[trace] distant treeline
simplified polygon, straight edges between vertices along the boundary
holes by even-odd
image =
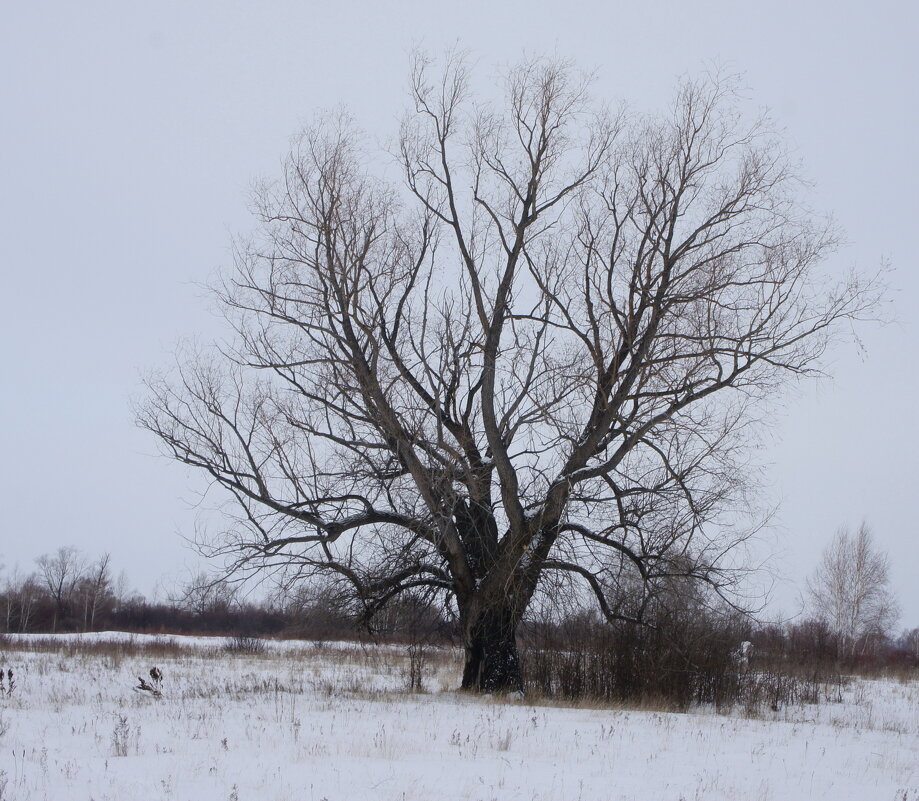
[[[417,596],[390,605],[368,620],[357,607],[331,589],[303,583],[253,602],[241,594],[239,585],[200,574],[176,592],[174,599],[154,602],[126,589],[125,579],[115,579],[107,554],[93,561],[72,547],[38,558],[33,573],[0,575],[0,632],[51,633],[115,630],[134,632],[289,637],[313,639],[345,639],[370,635],[390,641],[462,644],[461,633],[450,611]],[[586,681],[574,678],[587,666],[630,683],[637,676],[671,676],[694,671],[719,659],[722,668],[741,652],[756,664],[782,670],[848,670],[868,673],[891,668],[919,670],[919,627],[899,636],[881,632],[844,647],[825,621],[810,618],[778,624],[760,622],[747,615],[714,611],[696,599],[684,598],[678,603],[653,609],[646,626],[604,623],[595,612],[561,612],[557,609],[535,613],[519,628],[518,639],[529,681],[546,685]],[[564,676],[554,675],[565,665]]]
[[[201,574],[176,590],[174,598],[152,601],[129,589],[123,577],[115,578],[108,554],[93,561],[70,546],[36,560],[37,570],[28,574],[0,575],[0,633],[68,633],[113,630],[148,633],[301,637],[315,639],[348,638],[368,634],[397,639],[403,631],[430,639],[446,640],[451,636],[451,625],[444,615],[416,598],[393,604],[369,621],[331,590],[304,585],[257,601],[248,600],[240,590],[241,585]]]

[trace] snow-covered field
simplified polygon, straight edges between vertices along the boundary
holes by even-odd
[[[442,654],[428,664],[425,694],[405,691],[407,668],[403,648],[365,648],[351,644],[269,643],[262,655],[226,654],[219,639],[89,635],[55,638],[54,644],[17,636],[0,656],[0,667],[13,669],[16,685],[11,696],[0,699],[0,801],[27,799],[95,800],[338,801],[372,799],[522,799],[675,801],[697,799],[751,800],[919,801],[919,683],[853,681],[843,689],[843,702],[785,709],[764,719],[723,716],[702,709],[692,714],[551,706],[456,694],[459,664],[454,654]],[[163,696],[158,699],[132,689],[154,664],[164,673]]]

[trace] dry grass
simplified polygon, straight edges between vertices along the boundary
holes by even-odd
[[[630,773],[634,791],[623,798],[677,797],[730,799],[834,796],[793,794],[747,794],[714,756],[729,748],[736,759],[773,782],[768,755],[781,751],[792,775],[809,782],[815,749],[857,748],[860,759],[876,759],[870,781],[882,776],[909,777],[909,760],[919,730],[910,710],[919,709],[919,684],[852,682],[840,686],[842,702],[803,703],[750,719],[740,710],[719,717],[711,706],[676,715],[667,700],[648,696],[636,702],[614,702],[587,697],[577,699],[482,697],[456,692],[463,662],[457,649],[429,648],[425,656],[422,693],[408,691],[406,679],[412,663],[406,646],[362,646],[351,643],[300,643],[267,641],[261,653],[226,652],[222,641],[201,639],[181,644],[156,642],[72,643],[46,641],[5,652],[23,682],[0,716],[12,724],[0,747],[26,749],[9,798],[70,797],[91,778],[95,797],[126,798],[141,759],[148,774],[156,776],[152,799],[198,798],[223,801],[238,784],[240,798],[260,797],[265,788],[306,778],[308,784],[275,793],[278,798],[310,797],[302,788],[317,781],[315,798],[354,797],[337,784],[339,772],[350,782],[372,771],[358,797],[394,799],[402,796],[386,783],[402,775],[406,797],[429,797],[448,770],[455,781],[467,778],[471,759],[491,784],[462,786],[451,798],[577,798],[580,778],[589,784],[583,798],[607,799],[609,771]],[[138,675],[145,675],[154,664],[165,673],[162,699],[131,692]],[[538,794],[532,772],[536,764],[550,764],[563,773],[553,793]],[[662,775],[672,759],[699,766],[696,775]],[[859,763],[839,759],[832,768],[819,764],[825,779]],[[409,782],[410,771],[437,763],[428,777]]]

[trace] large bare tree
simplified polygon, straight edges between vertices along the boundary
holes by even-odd
[[[459,615],[466,653],[463,687],[506,690],[520,681],[514,631],[543,579],[560,576],[583,589],[610,621],[639,619],[650,598],[676,581],[697,580],[723,592],[736,576],[732,548],[745,538],[747,427],[785,378],[813,371],[838,323],[858,317],[872,304],[872,287],[850,277],[831,282],[817,270],[834,245],[833,228],[799,204],[799,182],[764,118],[743,115],[730,82],[714,76],[681,84],[670,112],[657,116],[600,109],[571,66],[537,58],[506,73],[503,105],[475,101],[463,59],[449,56],[441,66],[418,56],[411,72],[411,104],[389,161],[373,160],[346,115],[327,116],[296,140],[281,179],[258,193],[260,233],[237,249],[236,267],[217,291],[237,334],[232,346],[183,358],[174,374],[154,379],[139,419],[178,461],[202,469],[235,506],[234,524],[208,543],[236,572],[282,568],[297,578],[324,574],[347,586],[368,616],[404,592],[440,593]],[[401,168],[402,182],[391,180],[393,160]]]

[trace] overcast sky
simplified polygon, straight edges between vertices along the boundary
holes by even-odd
[[[919,16],[912,2],[504,2],[228,2],[59,2],[8,5],[0,29],[0,225],[3,358],[0,381],[0,563],[30,571],[36,556],[68,543],[94,556],[108,550],[136,588],[147,594],[197,564],[180,537],[191,532],[195,517],[187,472],[156,454],[155,442],[133,426],[130,404],[144,371],[166,364],[181,337],[212,338],[221,331],[200,286],[229,261],[230,237],[251,227],[248,191],[255,178],[275,175],[291,135],[319,110],[345,103],[372,136],[390,136],[404,108],[409,51],[418,42],[435,53],[457,44],[472,51],[486,84],[496,67],[527,53],[557,53],[597,72],[595,95],[647,109],[665,106],[680,75],[697,73],[713,61],[744,73],[754,102],[768,106],[816,185],[811,204],[834,214],[849,242],[834,258],[840,270],[856,265],[868,273],[890,261],[894,324],[859,328],[862,347],[837,348],[828,366],[834,379],[792,388],[763,451],[772,497],[782,504],[775,531],[785,582],[777,586],[774,610],[796,611],[796,585],[813,567],[837,526],[866,519],[891,557],[893,582],[903,606],[902,626],[919,626],[919,536],[915,509],[919,428],[916,421],[916,362],[919,357],[919,274],[915,261],[919,124]]]

